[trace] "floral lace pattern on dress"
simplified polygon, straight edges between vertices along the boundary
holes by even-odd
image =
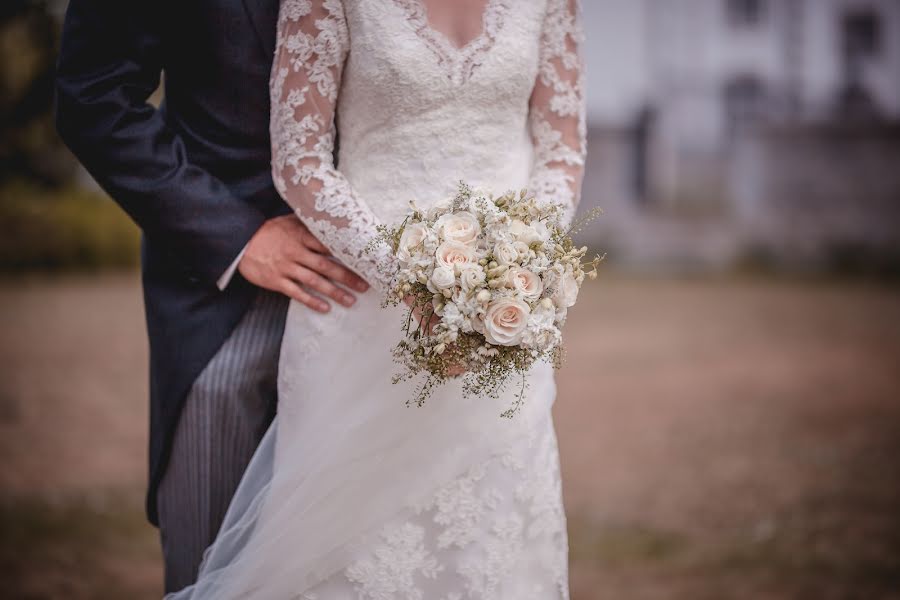
[[[506,14],[509,8],[505,0],[488,0],[484,10],[481,33],[461,47],[457,46],[442,33],[433,28],[428,20],[427,11],[422,0],[394,0],[406,13],[407,19],[414,28],[416,33],[436,56],[439,63],[446,71],[448,77],[454,84],[461,85],[468,81],[482,61],[484,56],[495,43],[498,32],[501,28]]]
[[[284,0],[281,5],[277,36],[277,47],[271,82],[272,111],[271,126],[273,177],[277,190],[307,226],[338,258],[372,284],[386,283],[393,259],[385,245],[370,246],[377,235],[378,218],[368,206],[358,198],[347,180],[334,166],[334,114],[342,68],[349,48],[348,32],[340,0]]]
[[[387,283],[394,259],[385,245],[370,246],[377,235],[378,218],[333,164],[335,107],[343,68],[350,44],[342,0],[283,0],[278,23],[276,52],[271,81],[271,131],[275,187],[315,235],[345,264],[375,285]],[[531,134],[535,149],[530,187],[541,198],[566,204],[570,219],[578,202],[585,155],[585,118],[581,60],[578,52],[583,38],[576,0],[549,0],[541,33],[539,71],[530,102]],[[435,52],[454,83],[465,84],[494,43],[509,9],[503,0],[488,0],[483,17],[483,33],[460,49],[430,26],[421,0],[392,0],[403,7],[418,36]]]
[[[567,544],[559,478],[558,454],[552,429],[547,428],[479,465],[437,491],[429,502],[419,507],[407,518],[389,524],[379,535],[379,541],[370,554],[348,567],[343,574],[359,600],[421,600],[429,598],[427,591],[437,589],[457,600],[568,598],[566,558]]]
[[[571,221],[579,200],[586,153],[586,129],[583,66],[580,51],[584,36],[576,0],[549,0],[540,43],[539,75],[531,99],[529,116],[535,156],[530,187],[540,198],[563,203],[567,209],[566,219]]]
[[[478,179],[485,186],[527,185],[543,200],[565,203],[570,218],[578,202],[585,157],[584,88],[579,54],[582,37],[576,0],[486,0],[482,33],[460,49],[430,26],[421,0],[282,0],[271,84],[273,177],[278,191],[313,232],[340,260],[374,285],[386,284],[393,259],[386,248],[371,250],[380,222],[403,217],[409,199],[434,200],[428,196],[445,184]],[[484,453],[458,478],[449,474],[424,506],[404,507],[399,501],[393,518],[335,573],[308,590],[297,590],[306,599],[541,600],[567,598],[567,546],[556,444],[549,415],[508,449],[487,457]],[[295,336],[292,358],[300,357],[345,325],[336,315]],[[339,90],[341,111],[341,172],[333,158]]]

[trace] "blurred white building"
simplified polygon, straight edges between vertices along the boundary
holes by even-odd
[[[591,237],[610,244],[613,256],[624,262],[644,266],[724,266],[757,250],[802,262],[818,261],[835,248],[872,245],[891,252],[899,244],[900,184],[889,161],[900,160],[900,136],[896,124],[900,119],[900,0],[583,0],[587,39],[590,154],[585,189],[586,202],[603,206],[607,213]],[[854,181],[863,176],[874,177],[864,199]]]

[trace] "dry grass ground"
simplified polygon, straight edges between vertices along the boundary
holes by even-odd
[[[569,359],[560,376],[560,396],[556,411],[570,521],[574,600],[782,598],[900,599],[900,289],[873,286],[742,281],[662,281],[610,278],[587,289],[567,328]],[[0,573],[0,598],[153,598],[161,596],[159,559],[155,530],[144,523],[141,508],[146,442],[146,352],[138,282],[135,276],[6,282],[0,286]]]

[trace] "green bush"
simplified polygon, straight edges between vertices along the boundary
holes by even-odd
[[[72,187],[53,189],[23,182],[12,182],[0,185],[0,272],[15,273],[30,271],[93,270],[108,268],[131,268],[139,263],[140,232],[119,207],[101,192]]]

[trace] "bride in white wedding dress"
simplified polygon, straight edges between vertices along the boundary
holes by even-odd
[[[215,543],[207,552],[197,583],[170,598],[428,600],[568,598],[567,545],[556,442],[550,410],[555,396],[552,367],[542,363],[530,371],[525,406],[513,419],[500,418],[516,390],[499,399],[463,398],[459,384],[440,387],[423,408],[404,406],[414,393],[412,385],[390,383],[395,370],[390,351],[401,337],[402,310],[381,308],[385,272],[393,260],[386,248],[370,250],[378,224],[394,224],[405,216],[410,199],[424,207],[452,195],[459,180],[500,193],[526,186],[544,200],[566,203],[570,219],[578,199],[584,159],[584,108],[579,49],[582,33],[574,0],[282,0],[272,81],[273,176],[280,193],[317,237],[341,260],[374,285],[351,309],[335,306],[329,315],[314,314],[294,302],[288,316],[280,366],[278,415],[246,473]],[[339,169],[333,162],[335,131],[339,132]]]

